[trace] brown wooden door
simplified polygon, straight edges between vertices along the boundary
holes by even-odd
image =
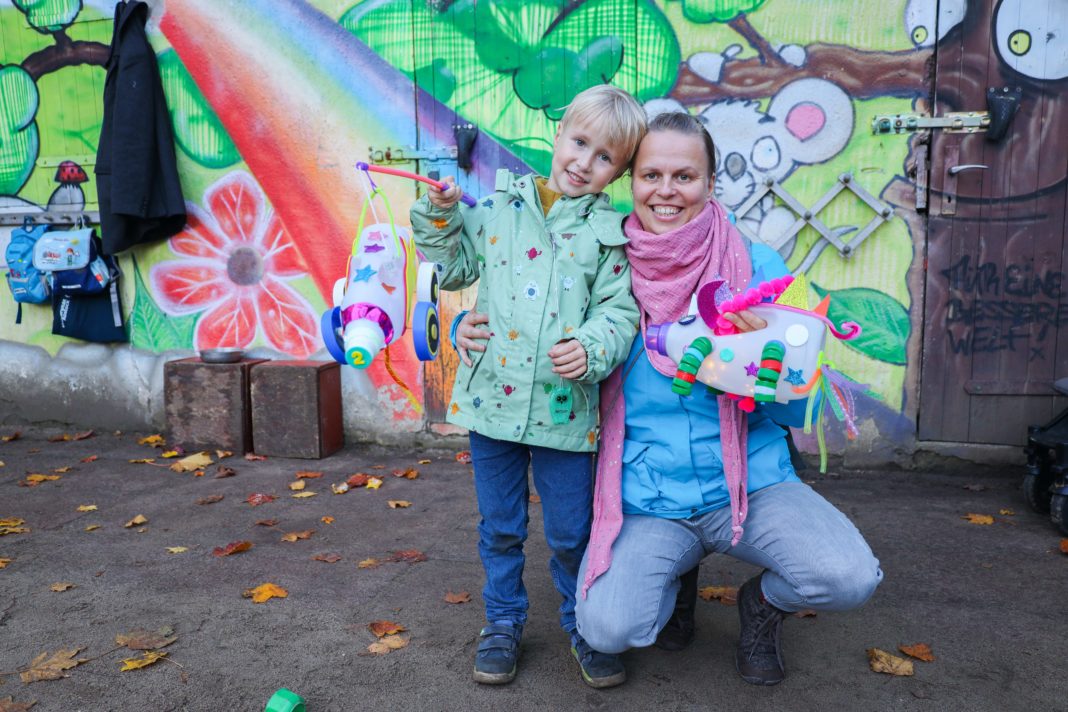
[[[1066,205],[1068,166],[1068,0],[968,0],[963,21],[942,38],[935,51],[935,117],[951,111],[986,111],[988,89],[1021,88],[1023,99],[1006,135],[991,142],[984,131],[972,134],[932,131],[928,252],[919,416],[919,439],[975,443],[1023,444],[1028,424],[1041,424],[1067,403],[1053,396],[1052,382],[1068,373],[1068,310],[1068,281],[1064,280]],[[971,164],[982,168],[950,169]]]

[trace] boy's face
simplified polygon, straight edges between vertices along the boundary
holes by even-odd
[[[546,187],[570,197],[575,197],[600,192],[623,172],[628,158],[621,149],[608,143],[589,125],[573,121],[558,130],[555,139],[550,175]]]

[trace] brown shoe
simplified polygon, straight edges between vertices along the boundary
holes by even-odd
[[[785,673],[781,647],[781,634],[783,621],[786,614],[769,603],[764,599],[761,588],[761,574],[749,580],[740,588],[737,602],[740,621],[740,638],[736,656],[736,666],[742,678],[748,683],[758,685],[776,685],[784,679]]]

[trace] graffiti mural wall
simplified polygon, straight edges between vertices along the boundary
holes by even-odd
[[[813,301],[830,294],[832,319],[853,318],[865,327],[862,338],[828,346],[837,367],[872,387],[867,438],[915,419],[917,293],[925,224],[914,210],[915,162],[909,137],[872,135],[871,116],[912,112],[932,91],[928,67],[935,44],[961,22],[964,0],[875,0],[814,3],[803,0],[415,0],[159,0],[151,2],[150,37],[157,54],[174,127],[189,224],[177,237],[121,255],[131,346],[135,351],[162,355],[215,346],[239,346],[297,357],[325,357],[318,331],[319,314],[331,304],[333,284],[344,272],[367,184],[353,166],[384,147],[403,147],[413,160],[398,168],[456,174],[456,162],[435,152],[456,144],[456,126],[478,127],[468,171],[460,171],[460,183],[473,196],[490,192],[497,167],[547,171],[556,123],[573,95],[606,80],[633,92],[652,112],[681,107],[702,117],[721,151],[715,193],[747,233],[777,248],[793,270],[807,273]],[[104,0],[0,0],[0,207],[39,213],[61,201],[96,209],[92,167],[100,126],[100,101],[114,2]],[[412,386],[420,401],[443,400],[448,377],[427,380],[409,344],[392,348],[392,375],[380,364],[345,377],[408,428],[421,428],[430,417],[395,386],[395,377]],[[15,306],[6,295],[0,301],[0,348],[34,344],[53,357],[70,343],[52,335],[48,309],[28,308],[22,324],[13,325]],[[379,179],[400,224],[418,191],[411,181]],[[629,207],[629,187],[624,179],[610,189],[618,208]],[[883,216],[839,178],[894,210]],[[445,320],[467,297],[448,295],[442,316]]]

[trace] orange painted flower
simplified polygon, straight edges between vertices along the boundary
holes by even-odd
[[[285,227],[266,203],[260,187],[247,172],[232,172],[205,190],[203,201],[208,211],[187,203],[187,224],[184,231],[170,239],[170,248],[182,258],[163,262],[152,267],[150,281],[161,308],[172,316],[203,312],[195,327],[193,348],[248,347],[260,332],[271,347],[302,359],[320,348],[318,321],[310,303],[286,283],[306,275],[307,269]]]

